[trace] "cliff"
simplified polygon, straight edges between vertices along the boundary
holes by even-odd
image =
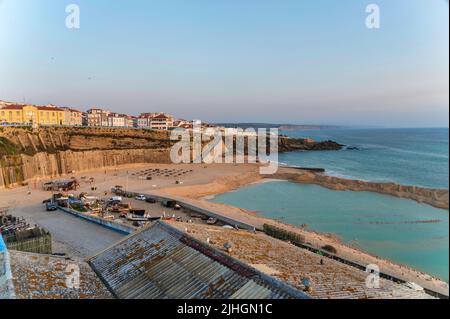
[[[168,163],[170,146],[174,143],[169,140],[168,132],[162,132],[128,129],[88,128],[41,128],[34,130],[30,128],[0,128],[0,188],[15,186],[36,179],[54,177],[74,172],[78,172],[115,167],[119,165],[141,163]]]
[[[93,128],[89,127],[71,128],[52,127],[33,129],[29,127],[16,128],[6,127],[0,127],[0,188],[15,186],[37,179],[50,178],[72,173],[99,169],[112,168],[120,165],[146,163],[169,163],[170,149],[174,142],[170,140],[170,133],[166,131],[157,131],[111,128]],[[293,139],[285,137],[279,137],[279,148],[280,152],[299,150],[339,150],[342,146],[332,141],[322,142],[317,142],[305,139]]]

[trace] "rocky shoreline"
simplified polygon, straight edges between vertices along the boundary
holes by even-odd
[[[321,151],[328,150],[332,151],[341,150],[345,145],[340,144],[334,141],[329,140],[327,141],[316,141],[309,139],[300,139],[296,138],[280,137],[279,140],[279,152],[284,153],[282,152],[301,151]]]
[[[449,210],[449,190],[445,189],[421,188],[422,187],[400,185],[393,183],[380,183],[340,178],[305,170],[300,170],[293,168],[280,168],[277,173],[269,177],[272,178],[287,180],[294,182],[319,185],[331,189],[335,190],[366,191],[380,193],[402,198],[414,200],[420,203],[425,203],[437,208],[445,209]]]

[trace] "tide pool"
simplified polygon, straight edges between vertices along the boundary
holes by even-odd
[[[397,198],[386,195],[368,192],[337,191],[328,189],[315,185],[306,185],[283,181],[274,182],[252,185],[232,192],[219,195],[210,201],[236,206],[258,212],[263,216],[299,226],[306,223],[309,229],[320,232],[337,234],[343,242],[359,248],[369,253],[422,271],[440,278],[448,282],[449,276],[449,212],[410,200]]]

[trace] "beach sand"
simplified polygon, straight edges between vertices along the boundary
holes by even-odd
[[[448,284],[436,278],[405,266],[371,255],[342,243],[334,235],[318,233],[302,229],[260,216],[256,213],[232,206],[208,202],[209,197],[222,193],[232,191],[249,184],[267,181],[270,176],[263,176],[259,174],[259,166],[255,164],[144,164],[125,166],[101,171],[78,173],[74,172],[71,176],[78,178],[81,182],[81,187],[75,193],[86,191],[93,196],[104,196],[106,192],[111,196],[110,189],[116,185],[121,185],[127,190],[141,193],[169,196],[175,199],[179,199],[197,206],[207,208],[225,216],[253,225],[258,228],[262,227],[265,223],[275,225],[303,235],[306,241],[317,247],[332,245],[337,249],[339,256],[364,265],[377,264],[382,272],[392,274],[405,280],[414,282],[426,288],[448,295]],[[51,193],[42,191],[41,184],[49,180],[30,182],[28,187],[0,190],[0,207],[9,207],[15,211],[15,215],[20,215],[20,211],[49,197]],[[186,172],[181,176],[174,176],[165,173],[158,176],[152,173],[152,180],[146,179],[148,169],[175,170]],[[295,170],[295,174],[301,179],[311,173]],[[274,178],[283,178],[283,168]],[[86,181],[91,177],[96,181],[92,184]],[[92,186],[96,187],[97,191],[91,191]],[[39,224],[39,219],[34,221]],[[289,174],[294,173],[290,169]]]

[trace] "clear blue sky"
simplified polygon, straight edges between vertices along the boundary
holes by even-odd
[[[181,117],[215,121],[236,121],[396,126],[397,127],[448,126],[449,100],[449,83],[448,0],[369,0],[148,0],[144,1],[76,0],[0,0],[0,99],[23,101],[38,104],[48,103],[85,109],[94,106],[135,114],[148,111],[166,111]],[[377,3],[381,10],[381,29],[371,31],[365,27],[365,6],[370,3]],[[65,28],[65,5],[77,3],[81,9],[81,27],[78,31]]]

